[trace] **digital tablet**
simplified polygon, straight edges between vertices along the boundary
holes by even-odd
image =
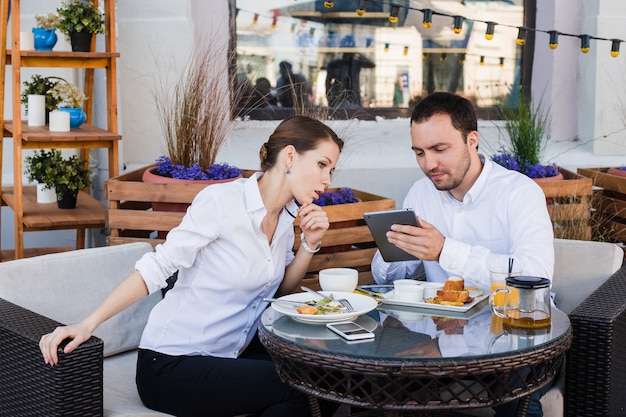
[[[415,213],[411,208],[401,209],[384,211],[370,212],[364,213],[364,218],[368,226],[378,248],[383,258],[387,262],[391,262],[413,260],[417,260],[418,258],[408,253],[389,242],[386,236],[386,232],[391,230],[391,225],[396,224],[419,226]]]

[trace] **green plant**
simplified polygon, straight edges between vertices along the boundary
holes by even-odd
[[[28,181],[36,181],[41,184],[45,184],[45,189],[49,189],[52,188],[54,178],[58,175],[59,165],[60,162],[63,158],[60,150],[52,149],[48,150],[40,149],[31,156],[25,157],[26,168],[25,172],[28,177]]]
[[[76,195],[79,190],[89,187],[92,183],[91,176],[91,170],[86,166],[86,162],[75,155],[68,158],[61,158],[58,163],[56,175],[51,180],[52,185],[55,187],[57,195],[57,200],[61,200],[65,194]]]
[[[24,81],[23,84],[24,88],[21,95],[21,103],[25,104],[26,113],[28,110],[28,95],[45,95],[45,108],[50,111],[56,109],[61,100],[53,96],[50,91],[58,82],[52,80],[57,77],[46,77],[36,74],[31,77],[30,81]]]
[[[59,16],[60,20],[57,26],[60,31],[67,35],[74,33],[86,32],[94,34],[105,33],[104,22],[104,15],[95,5],[92,1],[73,0],[69,2],[63,2],[61,7],[56,9]]]
[[[60,17],[52,12],[47,14],[37,15],[35,16],[37,27],[49,30],[57,28],[60,21]]]
[[[510,141],[510,147],[507,151],[532,165],[536,165],[540,163],[544,148],[549,138],[546,133],[549,122],[549,117],[547,112],[542,108],[541,104],[535,104],[529,98],[521,97],[517,107],[502,107],[500,110],[500,115],[505,124],[504,128],[508,134]]]

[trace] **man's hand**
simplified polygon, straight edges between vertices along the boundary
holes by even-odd
[[[440,255],[444,244],[445,238],[434,226],[419,218],[420,227],[398,224],[392,225],[391,231],[387,232],[386,236],[389,242],[422,260],[431,261],[438,261]]]

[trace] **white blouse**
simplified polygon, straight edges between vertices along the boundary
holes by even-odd
[[[166,279],[178,270],[178,279],[175,285],[153,309],[143,333],[140,347],[171,355],[206,355],[230,358],[236,358],[247,346],[256,332],[260,316],[268,304],[261,299],[274,296],[284,276],[286,266],[295,258],[292,249],[294,242],[293,218],[286,210],[296,215],[297,207],[292,201],[281,214],[271,245],[259,226],[266,213],[257,182],[262,174],[257,173],[250,178],[208,186],[196,196],[179,226],[170,231],[164,244],[158,245],[155,252],[146,254],[136,264],[136,268],[141,274],[151,294],[166,286]]]

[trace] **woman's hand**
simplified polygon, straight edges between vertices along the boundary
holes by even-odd
[[[307,242],[311,248],[315,248],[330,225],[326,212],[322,210],[322,208],[314,204],[307,205],[303,205],[299,210],[299,215],[301,219],[300,226]]]
[[[69,353],[76,349],[79,345],[89,339],[91,335],[91,332],[85,324],[80,323],[74,325],[58,327],[51,333],[46,334],[41,337],[39,344],[40,350],[44,358],[44,362],[50,365],[54,365],[58,363],[57,348],[61,342],[68,338],[73,340],[65,346],[64,351],[65,353]]]

